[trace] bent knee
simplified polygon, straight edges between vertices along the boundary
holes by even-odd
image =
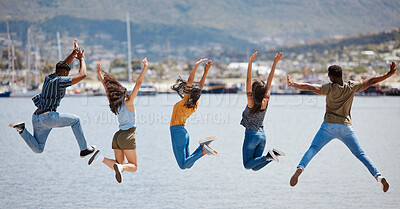
[[[32,149],[34,153],[40,154],[44,152],[44,146],[43,148],[39,147],[41,148]]]
[[[76,125],[80,123],[80,119],[81,118],[77,117],[75,119],[74,117],[73,125]]]
[[[187,169],[187,167],[181,164],[178,164],[179,168],[183,170]]]
[[[253,169],[253,167],[249,165],[251,164],[247,163],[243,163],[244,168],[247,169]]]
[[[311,145],[309,149],[310,150],[315,152],[319,152],[321,149],[321,147],[315,145]]]
[[[358,151],[354,151],[353,154],[354,155],[358,158],[364,156],[365,154],[363,150],[356,150]]]

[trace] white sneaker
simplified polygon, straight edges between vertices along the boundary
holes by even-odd
[[[389,184],[388,184],[386,179],[385,178],[381,176],[377,176],[377,180],[381,185],[383,192],[387,192],[389,188]]]
[[[199,144],[202,145],[208,145],[217,138],[215,137],[217,136],[212,136],[199,140]]]
[[[277,156],[276,156],[272,150],[269,150],[266,156],[265,156],[268,162],[269,161],[273,161],[271,160],[278,162],[279,162],[279,160]]]
[[[121,183],[122,181],[122,174],[123,168],[121,164],[116,163],[116,164],[113,165],[113,166],[115,173],[115,177],[118,183]]]
[[[208,155],[219,156],[219,154],[217,152],[207,145],[205,145],[204,144],[203,149],[207,154]]]
[[[95,162],[102,162],[104,159],[104,157],[100,151],[101,150],[97,150],[92,156],[89,160],[88,163],[88,165],[92,165]]]

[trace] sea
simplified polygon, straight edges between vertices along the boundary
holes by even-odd
[[[245,129],[240,124],[241,116],[247,102],[245,94],[202,94],[198,108],[187,122],[186,127],[190,135],[190,151],[197,148],[199,139],[214,135],[218,137],[210,146],[218,152],[220,156],[205,156],[198,160],[191,169],[182,170],[178,167],[172,151],[169,124],[173,106],[180,98],[174,94],[160,94],[156,96],[139,96],[135,100],[137,130],[136,141],[138,157],[138,170],[134,173],[124,172],[122,184],[116,182],[114,171],[99,162],[88,167],[88,158],[80,158],[78,146],[70,127],[53,129],[48,138],[44,152],[40,154],[33,153],[16,131],[8,126],[10,122],[25,121],[27,130],[32,131],[31,117],[35,107],[30,98],[0,98],[0,208],[269,208],[399,208],[400,196],[400,136],[399,132],[400,106],[400,97],[380,96],[356,96],[352,108],[353,126],[363,149],[390,184],[390,190],[386,194],[364,166],[348,149],[342,142],[336,139],[327,144],[313,159],[300,177],[299,182],[294,188],[289,185],[289,181],[297,166],[323,121],[325,106],[325,97],[314,95],[276,95],[271,98],[264,123],[267,140],[266,152],[274,147],[285,152],[287,156],[279,157],[280,161],[271,163],[259,171],[245,170],[242,161],[242,147]],[[96,97],[65,97],[57,111],[66,112],[79,116],[88,144],[95,144],[106,157],[113,158],[114,154],[111,145],[113,135],[118,129],[117,117],[110,111],[106,96]]]

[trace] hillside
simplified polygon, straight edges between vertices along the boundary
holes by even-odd
[[[313,41],[312,43],[306,44],[283,47],[278,49],[270,50],[269,53],[271,55],[277,51],[284,51],[288,53],[297,53],[312,52],[321,53],[327,50],[340,50],[354,46],[359,46],[371,50],[377,50],[377,45],[383,44],[391,42],[395,43],[397,45],[394,47],[398,47],[397,44],[400,44],[400,27],[391,31],[374,33],[370,34],[365,34],[345,37],[337,39],[333,38],[329,39],[324,39]]]
[[[257,1],[251,0],[235,0],[225,1],[205,0],[199,1],[177,0],[165,0],[161,1],[151,0],[134,0],[130,1],[112,0],[88,0],[84,1],[74,0],[56,0],[52,1],[40,0],[25,1],[21,0],[1,0],[0,5],[0,22],[9,18],[15,21],[39,22],[65,15],[92,20],[116,20],[125,21],[125,13],[129,12],[133,22],[139,25],[147,25],[158,24],[173,28],[190,26],[194,28],[210,28],[222,31],[233,37],[249,40],[253,38],[258,39],[265,37],[279,37],[285,40],[291,40],[330,37],[336,35],[347,35],[372,31],[380,31],[400,26],[400,0],[384,0],[380,1],[372,0],[333,0],[329,1],[311,0],[297,1],[281,0]]]

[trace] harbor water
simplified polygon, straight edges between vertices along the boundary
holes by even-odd
[[[308,148],[323,119],[325,108],[325,97],[312,95],[308,96],[272,96],[265,120],[265,128],[267,139],[267,149],[278,148],[286,153],[286,157],[281,157],[279,163],[273,162],[257,172],[244,169],[242,162],[242,146],[244,135],[244,129],[240,124],[241,114],[246,104],[245,94],[228,94],[224,95],[206,94],[202,95],[197,112],[191,116],[186,126],[191,138],[190,147],[192,152],[198,145],[197,140],[214,135],[218,137],[210,146],[220,153],[220,157],[204,156],[189,170],[180,170],[173,155],[169,130],[169,124],[173,106],[180,98],[174,94],[160,94],[156,96],[141,96],[136,99],[137,125],[136,141],[138,154],[138,171],[134,173],[123,172],[123,181],[120,185],[115,181],[114,172],[103,164],[86,165],[88,158],[80,159],[78,146],[70,128],[53,129],[48,138],[44,154],[34,154],[14,129],[7,127],[10,122],[25,121],[27,129],[32,130],[31,116],[35,108],[30,98],[0,98],[0,161],[0,208],[398,208],[400,197],[400,140],[398,131],[400,115],[400,97],[355,97],[352,110],[353,126],[364,150],[388,181],[391,187],[387,193],[383,193],[380,186],[364,167],[339,140],[334,140],[321,150],[311,162],[300,177],[299,182],[295,187],[290,187],[289,180],[302,156]],[[114,158],[111,146],[112,137],[118,129],[117,119],[109,110],[107,98],[103,96],[97,97],[67,97],[63,99],[58,110],[74,114],[80,117],[88,144],[96,144],[106,157]]]

